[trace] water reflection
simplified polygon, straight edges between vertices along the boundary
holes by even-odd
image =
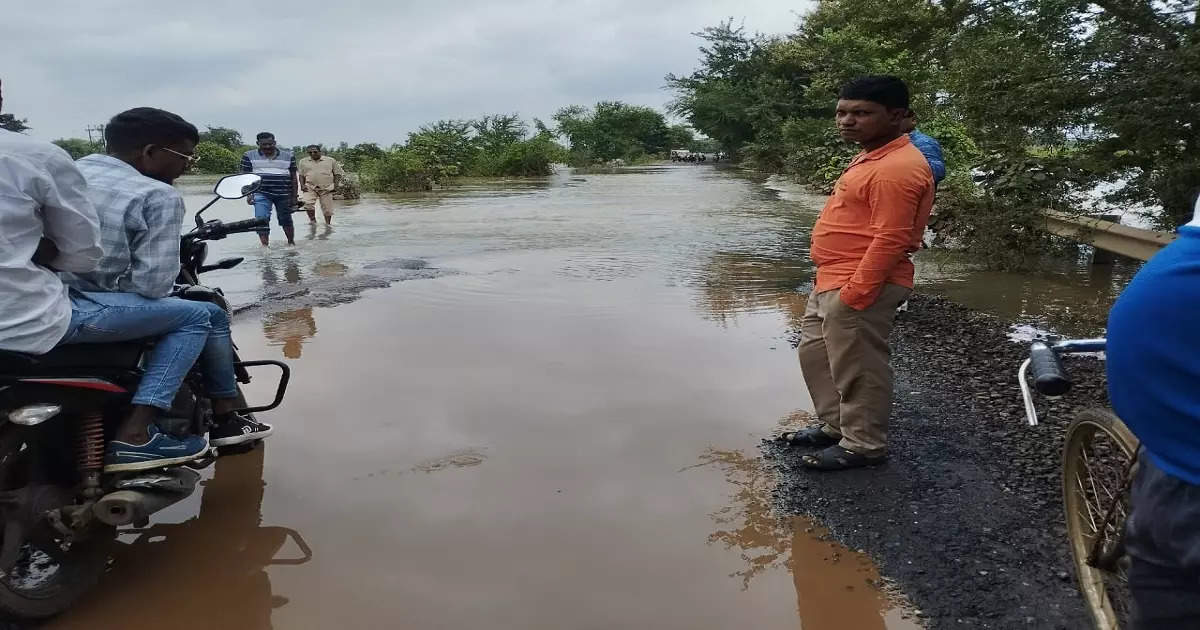
[[[748,589],[755,578],[769,571],[786,569],[792,574],[797,600],[797,612],[804,630],[894,630],[914,628],[875,586],[881,578],[867,557],[822,538],[823,532],[804,517],[780,518],[774,514],[770,500],[775,481],[759,457],[748,457],[741,452],[709,448],[694,467],[714,466],[722,470],[726,480],[734,488],[729,505],[710,515],[717,527],[707,541],[738,552],[746,565],[730,575],[741,581],[743,590]]]
[[[309,229],[305,239],[310,241],[314,240],[323,241],[327,240],[333,231],[332,225],[324,224],[318,225],[318,224],[314,222],[309,224]]]
[[[1095,335],[1104,328],[1112,304],[1142,264],[1135,261],[1123,261],[1115,264],[1093,265],[1085,258],[1077,260],[1044,260],[1037,271],[1023,273],[977,270],[957,254],[926,250],[916,258],[918,290],[940,294],[968,307],[988,311],[1008,319],[1041,324],[1064,334]]]
[[[803,259],[734,252],[719,252],[714,254],[700,274],[703,282],[698,298],[702,311],[723,325],[735,321],[738,313],[775,309],[784,314],[795,327],[799,326],[806,302],[806,294],[798,289],[811,281],[811,265]]]
[[[274,565],[296,565],[308,562],[313,554],[299,533],[286,527],[261,526],[261,507],[266,483],[262,480],[264,448],[257,448],[247,453],[217,459],[213,477],[204,483],[199,514],[181,523],[159,523],[145,529],[123,532],[114,567],[99,588],[65,618],[49,627],[110,628],[140,629],[145,628],[271,630],[273,611],[290,603],[287,597],[274,593],[266,567]]]
[[[269,289],[280,284],[296,284],[300,283],[303,278],[297,255],[290,255],[281,260],[268,254],[259,260],[264,289]]]
[[[282,346],[282,352],[285,357],[291,359],[300,359],[304,342],[317,334],[317,327],[312,307],[305,307],[297,309],[265,313],[262,322],[263,331],[271,346]]]

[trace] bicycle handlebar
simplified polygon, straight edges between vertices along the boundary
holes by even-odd
[[[1035,388],[1044,395],[1055,397],[1066,394],[1070,390],[1072,383],[1066,375],[1058,355],[1052,348],[1041,342],[1036,342],[1031,345],[1030,352],[1030,367]]]
[[[1038,424],[1038,417],[1027,378],[1027,372],[1032,374],[1035,388],[1042,394],[1052,397],[1060,396],[1068,392],[1072,385],[1063,368],[1059,356],[1066,354],[1075,354],[1104,351],[1106,347],[1106,339],[1098,339],[1061,340],[1051,346],[1039,341],[1031,345],[1029,358],[1022,363],[1018,371],[1018,379],[1024,403],[1028,424],[1034,426]]]

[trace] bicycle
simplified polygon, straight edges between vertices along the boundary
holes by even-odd
[[[1088,409],[1081,412],[1069,425],[1062,453],[1062,487],[1067,533],[1079,588],[1097,630],[1118,630],[1128,624],[1131,609],[1127,578],[1129,562],[1125,553],[1124,524],[1129,512],[1129,491],[1137,463],[1138,442],[1126,425],[1108,409]],[[1068,393],[1072,385],[1059,358],[1064,355],[1104,352],[1106,339],[1061,340],[1051,345],[1037,341],[1031,345],[1029,358],[1020,365],[1018,376],[1028,422],[1033,427],[1039,423],[1026,373],[1032,374],[1034,389],[1048,398],[1056,398]]]

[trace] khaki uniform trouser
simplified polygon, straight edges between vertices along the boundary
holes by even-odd
[[[334,209],[333,190],[321,190],[312,185],[308,185],[308,192],[302,192],[301,195],[308,213],[311,217],[315,216],[316,204],[319,200],[322,212],[325,217],[332,217]]]
[[[910,295],[911,289],[887,283],[873,305],[859,312],[841,302],[839,289],[810,294],[802,321],[801,338],[798,350],[802,371],[818,417],[825,425],[825,432],[834,437],[841,436],[840,446],[863,455],[883,455],[886,451],[887,427],[892,403],[893,383],[888,340],[898,306]]]

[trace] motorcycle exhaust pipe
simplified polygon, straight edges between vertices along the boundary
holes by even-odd
[[[108,494],[100,498],[93,507],[93,513],[101,521],[112,526],[122,526],[132,524],[147,519],[150,515],[167,507],[185,498],[187,494],[156,492],[148,492],[133,490],[120,490]]]
[[[113,526],[122,526],[145,521],[152,514],[168,507],[191,495],[199,479],[199,474],[185,468],[174,468],[140,474],[117,481],[115,485],[116,489],[100,498],[93,507],[93,513],[100,521]]]

